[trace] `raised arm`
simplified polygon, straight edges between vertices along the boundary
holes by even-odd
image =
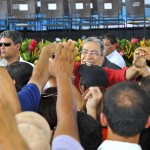
[[[40,92],[41,93],[45,85],[48,80],[49,74],[48,67],[49,69],[49,58],[53,56],[52,55],[56,48],[57,44],[56,43],[52,43],[42,48],[39,60],[38,61],[34,68],[32,76],[29,82],[30,83],[32,83],[36,84]]]
[[[6,69],[2,67],[0,67],[0,97],[3,98],[11,104],[14,111],[16,113],[20,112],[21,110],[20,102],[19,102],[15,87],[11,78]]]
[[[134,53],[133,66],[129,67],[126,71],[126,75],[125,76],[126,80],[131,80],[135,78],[138,74],[138,72],[139,74],[138,69],[141,69],[147,66],[146,62],[146,58],[147,58],[149,54],[148,51],[144,50],[144,47],[142,50],[142,47],[137,49],[134,51]]]
[[[16,93],[15,88],[6,70],[0,67],[0,149],[3,150],[29,150],[28,146],[20,134],[17,128],[17,126],[14,115],[17,113],[18,107],[20,111],[20,107],[18,103],[18,99]]]
[[[56,108],[57,114],[57,118],[58,120],[56,129],[54,134],[54,138],[60,135],[66,135],[70,136],[78,141],[79,141],[78,128],[77,129],[76,111],[76,107],[75,96],[73,90],[72,80],[71,77],[73,70],[75,57],[77,53],[77,49],[74,50],[75,44],[73,41],[70,40],[66,42],[68,43],[63,44],[61,43],[60,42],[56,50],[55,57],[54,59],[50,59],[49,67],[50,73],[56,77],[58,92],[57,104]]]

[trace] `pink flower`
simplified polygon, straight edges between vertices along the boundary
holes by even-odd
[[[35,39],[32,39],[28,47],[29,52],[31,52],[35,49],[37,42]]]
[[[124,54],[123,52],[119,52],[119,53],[122,57]]]
[[[137,38],[133,38],[131,41],[131,45],[132,43],[133,45],[138,43],[138,39]]]

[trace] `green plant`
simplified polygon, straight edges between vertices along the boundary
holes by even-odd
[[[38,60],[41,52],[41,49],[46,45],[51,43],[50,41],[46,40],[45,41],[41,40],[42,41],[38,42],[34,39],[30,39],[26,38],[22,43],[21,49],[20,52],[21,57],[25,60],[29,62],[34,63],[36,59],[37,60]]]
[[[130,41],[126,39],[118,39],[117,37],[117,51],[122,55],[125,60],[127,66],[130,66],[132,64],[133,58],[133,54],[135,49],[142,46],[150,46],[150,39],[147,39],[147,41],[144,37],[140,42],[138,39],[134,38],[133,37]],[[44,46],[51,43],[51,41],[46,40],[42,40],[39,42],[38,42],[34,39],[30,39],[26,38],[22,43],[21,50],[20,49],[20,54],[24,60],[28,61],[29,62],[34,63],[36,59],[37,60],[38,60],[42,49]],[[79,62],[81,59],[80,60],[81,55],[82,43],[82,39],[78,39],[76,43],[76,47],[78,47],[79,51],[75,61]],[[68,39],[64,38],[60,40],[62,41],[60,42],[64,42]]]

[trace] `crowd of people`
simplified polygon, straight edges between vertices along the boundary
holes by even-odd
[[[0,149],[9,150],[51,150],[57,150],[61,149],[68,150],[110,150],[122,149],[125,150],[149,150],[150,110],[150,71],[149,67],[150,55],[150,47],[140,47],[135,50],[132,66],[126,67],[125,62],[121,55],[116,51],[116,37],[110,33],[103,35],[102,38],[93,36],[85,38],[82,43],[81,58],[81,62],[75,62],[75,58],[78,53],[78,49],[76,46],[76,42],[70,39],[62,43],[52,43],[42,48],[39,60],[35,66],[32,64],[23,60],[19,54],[19,52],[22,42],[21,34],[15,30],[6,30],[0,34],[0,98]],[[48,87],[45,85],[49,83]]]

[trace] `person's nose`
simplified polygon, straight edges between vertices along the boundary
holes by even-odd
[[[92,56],[92,55],[89,51],[86,56],[87,58],[91,58]]]
[[[5,48],[4,44],[2,44],[2,46],[0,48],[1,49]]]

